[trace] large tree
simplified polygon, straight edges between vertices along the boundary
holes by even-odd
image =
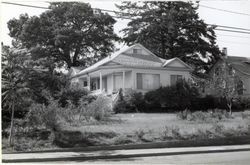
[[[13,19],[8,22],[8,27],[10,32],[10,36],[22,44],[23,47],[28,48],[32,55],[38,59],[43,58],[41,59],[47,58],[53,61],[56,67],[65,66],[65,65],[69,68],[73,66],[86,66],[88,64],[106,56],[114,49],[114,41],[118,39],[113,30],[113,26],[116,21],[108,14],[93,10],[90,5],[86,3],[70,2],[65,2],[61,3],[51,3],[48,9],[39,16],[34,16],[30,17],[26,14],[20,15],[19,19]]]
[[[2,113],[5,118],[6,116],[6,112],[12,115],[10,120],[11,122],[9,137],[9,141],[10,145],[13,145],[14,124],[14,120],[15,112],[20,109],[24,108],[27,102],[28,101],[26,96],[28,95],[29,89],[27,83],[26,76],[22,75],[28,70],[27,65],[28,67],[27,60],[28,56],[25,56],[26,52],[24,49],[20,49],[10,48],[6,46],[2,45],[2,53],[1,51],[2,59]]]
[[[167,59],[175,57],[178,57],[195,67],[197,72],[206,70],[220,57],[221,53],[216,43],[216,36],[214,32],[214,27],[210,27],[201,19],[199,17],[197,12],[198,6],[190,2],[181,2],[145,1],[143,2],[124,2],[117,6],[121,11],[120,15],[128,17],[133,19],[128,23],[128,27],[122,30],[124,33],[124,41],[130,45],[138,42],[149,48],[152,52],[161,57]]]

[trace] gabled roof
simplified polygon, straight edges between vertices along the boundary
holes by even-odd
[[[178,61],[189,69],[193,69],[181,60],[179,58],[175,58],[168,60],[163,59],[157,56],[150,51],[146,48],[140,44],[134,44],[134,45],[122,49],[108,56],[101,60],[89,67],[77,73],[75,76],[78,76],[86,74],[93,71],[97,70],[99,67],[111,62],[111,61],[121,65],[124,66],[130,66],[130,64],[124,63],[123,59],[121,59],[122,56],[125,57],[129,57],[129,55],[125,53],[135,47],[139,47],[143,49],[148,55],[133,54],[132,57],[130,54],[130,57],[140,60],[145,60],[149,62],[147,63],[153,62],[151,63],[158,64],[154,66],[163,67],[168,66],[171,62],[172,61]],[[121,56],[119,56],[120,54]]]
[[[233,68],[238,72],[244,75],[249,76],[250,76],[250,58],[245,57],[233,56],[227,56],[223,58],[222,58],[214,64],[212,68],[209,71],[209,75],[213,69],[214,68],[218,65],[219,65],[219,62],[223,62],[223,61],[227,63],[227,65],[233,66],[231,67]]]
[[[159,57],[157,56],[150,51],[140,44],[138,43],[139,44],[135,44],[129,47],[124,47],[126,48],[121,49],[118,51],[114,53],[109,56],[108,56],[101,60],[89,67],[79,72],[78,75],[80,75],[85,74],[94,70],[98,68],[98,67],[103,65],[115,59],[116,57],[124,52],[126,52],[126,51],[135,47],[138,46],[142,48],[151,55],[157,58]],[[158,61],[161,62],[161,60]]]
[[[173,59],[166,60],[163,65],[164,67],[171,66],[169,65],[175,61],[178,61],[179,62],[186,67],[192,70],[192,68],[184,62],[178,58],[171,58]]]
[[[250,58],[245,57],[229,56],[226,58],[226,62],[230,64],[234,69],[242,73],[243,74],[250,76]]]

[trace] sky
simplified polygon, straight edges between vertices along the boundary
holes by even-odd
[[[203,19],[206,23],[247,29],[250,29],[250,0],[225,1],[205,0],[200,0],[200,7],[198,11],[200,18]],[[239,56],[250,57],[250,34],[239,33],[222,31],[215,31],[217,36],[217,43],[221,50],[223,47],[227,47],[229,57],[230,56]],[[20,14],[26,13],[30,16],[34,15],[38,15],[45,11],[44,9],[32,8],[28,7],[5,4],[1,3],[0,14],[1,21],[0,24],[0,33],[1,31],[0,39],[4,44],[11,45],[11,39],[8,35],[9,32],[7,27],[7,23],[10,19],[14,18],[18,18]],[[119,4],[121,2],[116,0],[116,1],[107,0],[101,1],[94,0],[90,1],[82,1],[90,3],[93,8],[98,8],[112,10],[119,10],[115,7],[115,3]],[[48,7],[49,4],[48,1],[32,1],[24,0],[26,1],[18,0],[11,0],[13,1],[5,0],[1,0],[11,2],[44,7]],[[125,20],[117,19],[114,29],[117,34],[122,35],[119,31],[126,27],[129,20]],[[206,6],[219,9],[226,10],[248,14],[248,15],[237,14],[204,7]],[[122,47],[124,45],[117,45],[118,47]]]

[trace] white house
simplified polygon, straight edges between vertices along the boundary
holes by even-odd
[[[78,71],[77,70],[73,71],[72,80],[72,84],[76,83],[81,85],[82,87],[87,88],[91,91],[98,93],[112,94],[117,91],[121,88],[125,91],[130,89],[135,90],[142,93],[159,88],[161,86],[167,86],[175,84],[178,79],[187,79],[191,78],[190,72],[192,68],[178,58],[175,58],[167,60],[158,57],[151,52],[140,44],[135,44],[123,50],[121,50],[103,59],[91,66],[85,69]]]

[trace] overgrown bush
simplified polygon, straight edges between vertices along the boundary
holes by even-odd
[[[241,112],[241,116],[243,120],[244,119],[250,118],[250,113],[245,112]]]
[[[144,141],[144,135],[146,134],[142,129],[138,129],[140,130],[135,131],[135,136],[140,140]]]
[[[190,114],[188,118],[189,121],[204,121],[205,122],[209,120],[209,113],[200,111],[195,111],[197,112],[190,113]]]
[[[192,100],[196,99],[199,95],[198,90],[194,87],[191,86],[184,80],[180,81],[178,81],[175,86],[162,87],[156,90],[148,92],[145,95],[145,100],[147,104],[146,108],[148,111],[157,109],[158,108],[165,107],[166,110],[183,110],[187,108],[189,108],[190,109],[192,104]]]
[[[131,108],[132,109],[137,112],[143,111],[145,107],[145,103],[143,94],[141,92],[137,92],[133,90],[131,90],[127,92],[126,91],[124,99],[128,104]]]
[[[197,99],[192,100],[191,107],[193,108],[190,110],[205,110],[218,108],[219,109],[228,109],[227,102],[225,98],[221,98],[214,96],[208,95],[204,97],[195,98]],[[240,111],[245,109],[249,109],[250,107],[250,98],[242,97],[238,97],[240,98],[235,98],[232,103],[232,109],[235,111]]]
[[[122,90],[123,89],[120,89],[118,99],[116,103],[115,104],[113,109],[115,113],[130,113],[143,111],[145,104],[144,99],[142,93],[139,93],[132,90],[128,91],[124,94]]]
[[[230,113],[225,110],[217,109],[210,110],[206,112],[200,111],[198,111],[192,112],[186,109],[186,110],[176,113],[177,118],[181,119],[182,120],[195,121],[204,122],[208,122],[219,121],[223,119],[233,118],[234,117],[230,115]]]
[[[30,127],[36,127],[34,128],[40,127],[44,127],[48,128],[52,130],[57,130],[59,126],[60,120],[60,113],[62,112],[60,107],[59,106],[57,101],[55,100],[50,100],[48,105],[46,106],[43,104],[32,104],[30,108],[30,110],[26,117],[27,122],[28,122]]]
[[[101,120],[110,116],[112,111],[111,103],[112,105],[111,99],[105,96],[101,95],[99,95],[96,100],[95,100],[89,104],[88,104],[86,108],[89,111],[87,111],[91,117],[92,115],[92,117],[97,120]]]
[[[184,120],[187,120],[188,115],[190,114],[190,110],[186,109],[183,111],[181,111],[177,113],[177,118]]]
[[[88,90],[83,88],[78,85],[73,85],[75,86],[67,87],[61,91],[59,95],[57,97],[59,101],[59,104],[63,107],[67,106],[67,105],[70,101],[73,105],[78,106],[79,104],[80,99],[85,96],[85,97],[88,96],[89,93]]]

